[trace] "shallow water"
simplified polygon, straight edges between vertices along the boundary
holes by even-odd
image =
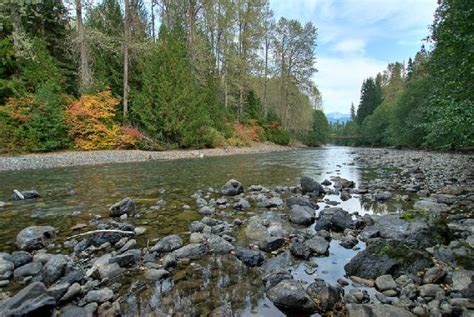
[[[323,148],[273,153],[172,161],[157,161],[25,171],[5,172],[0,173],[0,201],[8,202],[13,189],[24,190],[35,189],[43,195],[40,199],[9,203],[0,213],[0,250],[15,250],[14,240],[19,230],[34,224],[47,224],[59,228],[59,241],[73,234],[69,228],[78,223],[88,224],[92,214],[108,217],[108,206],[125,197],[131,197],[136,201],[141,218],[127,220],[137,226],[147,227],[147,233],[139,239],[142,248],[147,240],[153,241],[165,235],[177,233],[186,238],[185,232],[190,222],[202,218],[196,211],[195,202],[191,195],[199,189],[207,191],[209,187],[218,189],[229,179],[234,178],[246,185],[259,184],[268,188],[296,185],[302,175],[311,176],[320,182],[336,175],[353,181],[357,184],[373,175],[373,171],[360,169],[355,160],[357,150],[349,147],[328,146]],[[243,315],[275,316],[282,315],[265,296],[260,280],[259,270],[246,268],[234,257],[230,255],[201,260],[174,274],[172,278],[156,284],[146,283],[123,303],[130,314],[145,313],[159,309],[166,313],[203,314],[226,302],[231,302],[233,308]],[[358,251],[343,249],[334,239],[329,250],[331,256],[311,259],[308,263],[300,262],[292,264],[292,272],[295,277],[309,282],[318,276],[332,283],[344,275],[344,266]],[[373,204],[356,196],[343,203],[335,194],[324,198],[339,202],[339,206],[350,212],[367,213],[393,211],[401,207],[396,205]],[[245,219],[249,213],[228,211],[228,219]],[[319,265],[313,275],[305,273],[310,261]],[[159,211],[149,209],[162,199],[167,202]],[[126,278],[122,283],[122,289],[131,292]],[[131,274],[128,279],[141,282],[140,276]],[[183,209],[184,203],[192,207],[189,211]],[[260,212],[257,208],[250,212]],[[93,230],[91,226],[83,230]],[[358,247],[364,248],[361,242]],[[79,215],[71,216],[79,211]]]

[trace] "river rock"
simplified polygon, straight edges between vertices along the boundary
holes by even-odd
[[[208,206],[204,206],[200,208],[198,212],[202,215],[205,216],[210,216],[214,214],[215,210],[213,207]]]
[[[300,182],[303,194],[304,193],[313,193],[317,195],[324,194],[324,189],[321,184],[317,182],[312,178],[307,176],[303,176],[302,178],[301,176]]]
[[[234,179],[231,179],[223,185],[221,189],[221,193],[226,196],[234,196],[238,195],[244,191],[244,186],[238,181]]]
[[[228,303],[218,307],[211,312],[209,316],[210,317],[233,317],[235,316],[232,310],[232,308],[230,304]]]
[[[447,185],[445,186],[439,190],[439,193],[443,194],[454,195],[462,195],[465,191],[465,189],[463,187],[455,185]]]
[[[56,303],[55,299],[48,295],[46,288],[41,282],[33,282],[21,290],[11,298],[3,302],[0,306],[0,316],[52,316]]]
[[[267,290],[273,287],[279,283],[284,280],[289,280],[293,279],[293,276],[287,271],[279,271],[277,272],[273,272],[266,275],[262,278],[264,285]]]
[[[424,211],[439,213],[447,211],[449,209],[448,205],[442,203],[438,203],[434,201],[426,199],[425,199],[417,201],[414,205],[414,208],[420,210],[426,210]]]
[[[159,240],[151,250],[153,252],[158,252],[162,253],[169,252],[173,251],[183,246],[183,242],[180,236],[176,235],[169,235]]]
[[[49,295],[53,297],[56,301],[59,301],[62,296],[66,293],[70,286],[70,283],[59,283],[61,284],[56,284],[50,287],[47,291]]]
[[[81,285],[78,283],[73,283],[68,289],[64,295],[63,295],[59,301],[61,303],[65,303],[69,302],[81,293],[82,291]]]
[[[234,246],[232,244],[221,237],[217,235],[211,235],[208,239],[208,246],[211,252],[218,254],[226,254],[234,250]]]
[[[169,273],[167,270],[161,269],[149,269],[145,271],[144,276],[146,279],[151,280],[159,280],[169,275]]]
[[[416,275],[416,273],[431,265],[431,259],[428,253],[423,250],[418,250],[405,241],[389,240],[381,240],[379,241],[373,241],[369,243],[366,249],[360,252],[354,257],[344,266],[346,273],[350,276],[357,276],[366,279],[374,279],[381,275],[390,274],[397,276],[403,273],[408,272]]]
[[[110,258],[109,261],[110,264],[116,263],[121,267],[129,267],[134,265],[140,260],[141,256],[141,250],[139,249],[132,249],[123,253]]]
[[[290,208],[295,205],[301,206],[305,206],[317,209],[317,204],[312,203],[309,199],[310,198],[298,196],[296,197],[291,197],[287,199],[287,206]]]
[[[234,203],[233,207],[238,210],[245,210],[250,208],[251,206],[249,202],[245,199],[244,198],[240,198],[237,202]]]
[[[4,275],[5,273],[10,272],[14,270],[14,266],[13,262],[3,259],[0,258],[0,275]]]
[[[42,273],[43,282],[47,285],[51,285],[55,282],[62,276],[68,262],[67,256],[63,255],[53,255],[44,266]]]
[[[442,279],[445,275],[446,274],[445,270],[441,267],[438,267],[436,266],[431,268],[426,271],[423,277],[423,283],[426,284],[431,284],[436,283]]]
[[[39,192],[33,190],[29,191],[24,191],[20,192],[15,190],[11,197],[12,200],[14,201],[31,199],[38,198],[42,196],[38,193]]]
[[[32,261],[33,259],[32,255],[29,253],[25,251],[14,251],[9,258],[9,261],[13,262],[13,263],[16,269],[17,268],[26,264]]]
[[[99,290],[92,290],[88,292],[84,298],[84,301],[87,303],[95,302],[98,303],[102,303],[108,301],[112,299],[114,294],[112,290],[108,288],[103,288]]]
[[[440,285],[436,284],[423,284],[425,285],[421,285],[419,289],[420,293],[420,296],[424,298],[437,298],[438,293],[439,294],[443,294],[444,296],[444,291]]]
[[[319,255],[323,255],[327,253],[329,248],[329,242],[325,239],[319,236],[315,236],[310,239],[305,241],[305,245],[310,249],[313,254]]]
[[[92,315],[86,308],[78,306],[73,305],[69,305],[69,306],[64,307],[61,312],[61,316],[64,317],[92,317]]]
[[[283,245],[285,241],[283,238],[279,237],[271,236],[269,236],[264,238],[259,241],[259,245],[260,249],[264,251],[269,252],[276,250],[283,246]]]
[[[332,311],[337,304],[342,301],[343,293],[343,289],[339,287],[333,286],[327,283],[321,279],[317,279],[311,284],[310,284],[306,290],[306,292],[312,300],[316,307],[316,311],[320,313],[325,313],[329,311]]]
[[[283,311],[292,312],[298,312],[312,313],[316,312],[316,306],[312,299],[308,295],[302,285],[300,281],[292,280],[283,280],[273,287],[268,290],[267,293],[268,298],[272,301],[274,305]]]
[[[16,243],[19,248],[23,250],[30,251],[39,249],[44,248],[56,239],[56,228],[49,226],[31,226],[24,229],[19,232],[16,239]]]
[[[199,221],[192,221],[188,228],[189,231],[192,232],[202,232],[202,231],[206,225],[203,223]]]
[[[280,207],[284,205],[284,203],[282,199],[278,197],[273,197],[269,199],[264,199],[262,203],[260,204],[264,207],[269,208]]]
[[[207,249],[206,245],[198,243],[196,244],[189,244],[182,247],[173,251],[171,254],[174,257],[179,260],[180,259],[187,258],[193,260],[197,260],[204,257],[207,253]]]
[[[386,304],[346,304],[346,308],[348,316],[355,317],[415,317],[412,313],[400,307],[390,305]]]
[[[395,281],[391,275],[387,274],[388,275],[382,275],[376,278],[375,283],[376,286],[378,290],[383,292],[387,290],[395,290],[397,287],[397,285]]]
[[[474,296],[474,271],[468,270],[460,270],[458,271],[454,271],[452,274],[452,288],[454,291],[462,293],[465,296],[471,297]]]
[[[42,264],[38,262],[33,262],[24,265],[14,270],[14,279],[18,279],[29,276],[35,276],[40,273],[43,268]]]
[[[305,260],[309,259],[309,258],[311,254],[311,250],[301,239],[297,238],[295,238],[291,243],[290,247],[290,251],[293,256],[297,258],[299,258]]]
[[[246,249],[241,249],[236,252],[236,257],[240,260],[246,265],[252,267],[259,266],[263,264],[265,257],[263,252],[254,250]]]
[[[321,211],[316,225],[315,230],[319,230],[323,229],[326,230],[331,229],[335,231],[343,231],[348,228],[353,228],[353,223],[351,215],[346,211],[341,208],[337,207],[330,208],[326,208]],[[325,222],[325,221],[330,223],[330,227],[326,229],[327,225],[321,226],[321,222]]]
[[[290,214],[290,221],[293,223],[301,225],[310,225],[310,224],[314,223],[315,217],[315,213],[313,209],[309,207],[305,206],[303,206],[295,205],[291,207]]]
[[[109,209],[111,216],[116,217],[118,217],[124,214],[133,214],[135,211],[135,207],[136,207],[135,203],[131,198],[127,197],[111,206]]]

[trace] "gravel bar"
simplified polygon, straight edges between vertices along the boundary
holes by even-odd
[[[297,147],[283,146],[272,144],[258,144],[248,147],[233,147],[197,150],[180,150],[158,151],[124,150],[77,151],[55,152],[51,153],[31,154],[12,156],[0,156],[0,171],[28,170],[29,169],[43,169],[61,167],[91,165],[96,165],[110,163],[137,162],[153,160],[167,160],[224,156],[240,154],[249,154],[275,152],[287,151],[296,149]]]

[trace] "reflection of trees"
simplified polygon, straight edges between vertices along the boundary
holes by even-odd
[[[158,309],[164,313],[172,312],[175,314],[207,316],[213,309],[230,302],[234,310],[256,309],[264,294],[261,278],[254,269],[247,267],[232,255],[224,255],[222,256],[211,256],[185,268],[177,271],[173,274],[171,288],[163,293],[157,281],[156,288],[149,287],[139,294],[140,311],[145,312],[150,309],[152,313]]]

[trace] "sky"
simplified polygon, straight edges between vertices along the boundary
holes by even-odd
[[[423,39],[429,35],[429,26],[432,22],[434,12],[436,8],[436,0],[270,0],[271,6],[277,19],[282,16],[292,19],[296,19],[303,23],[312,21],[318,30],[318,35],[316,51],[316,67],[318,71],[313,78],[322,94],[324,111],[328,113],[333,112],[349,113],[352,101],[357,109],[360,97],[360,88],[363,80],[384,70],[388,63],[398,61],[403,62],[414,56],[423,43]]]

